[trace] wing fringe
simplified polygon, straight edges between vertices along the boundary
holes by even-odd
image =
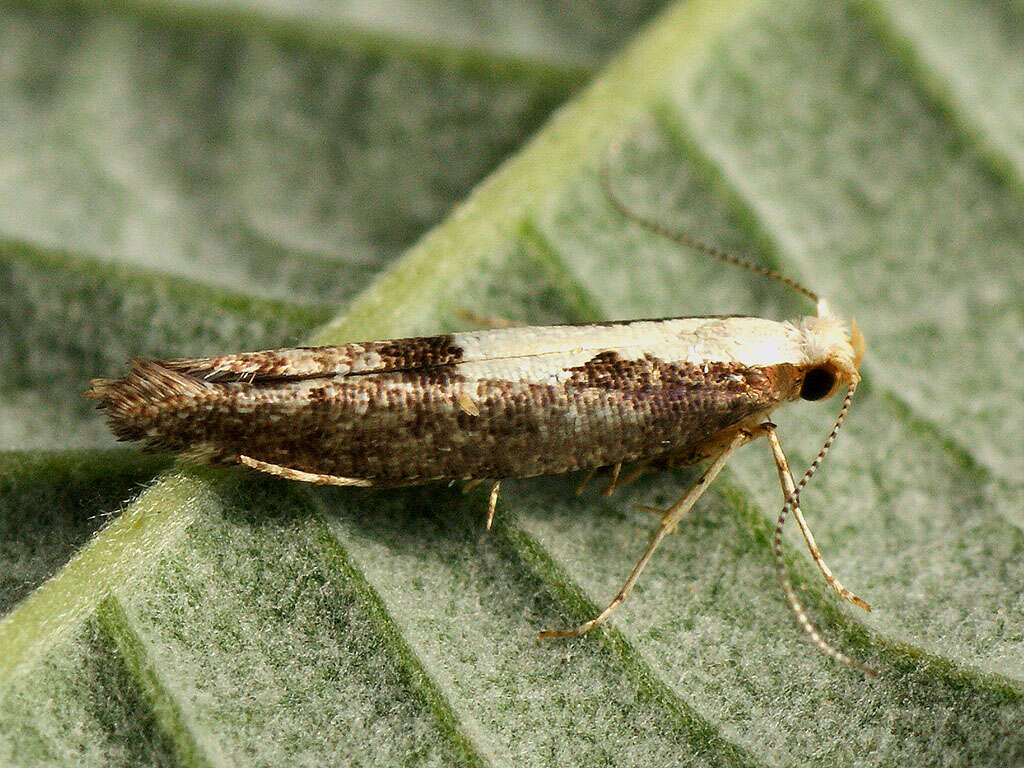
[[[143,440],[150,436],[150,423],[164,410],[175,406],[183,400],[191,400],[209,393],[211,388],[203,381],[174,370],[163,361],[149,360],[131,360],[129,374],[121,379],[99,378],[92,380],[90,388],[84,393],[86,398],[98,401],[97,408],[105,412],[111,429],[120,441]]]

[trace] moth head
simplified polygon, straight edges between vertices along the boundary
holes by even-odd
[[[800,395],[801,399],[812,401],[828,398],[840,390],[855,384],[861,379],[858,371],[865,349],[865,340],[854,322],[849,333],[836,317],[826,314],[804,318],[800,325],[804,346],[804,362],[801,366]]]

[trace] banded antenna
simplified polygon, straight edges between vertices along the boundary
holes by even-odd
[[[623,217],[660,236],[683,246],[694,250],[703,255],[777,281],[810,299],[819,309],[824,305],[819,295],[798,281],[744,257],[730,252],[693,237],[687,233],[671,228],[634,210],[617,195],[611,183],[611,168],[615,160],[621,156],[622,148],[633,133],[627,131],[617,139],[606,154],[599,168],[599,182],[611,206]]]

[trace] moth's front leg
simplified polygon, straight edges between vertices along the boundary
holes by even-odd
[[[791,508],[794,517],[809,549],[812,558],[830,587],[841,597],[867,611],[871,611],[871,605],[842,584],[826,563],[808,526],[798,503],[798,498],[794,498]],[[771,446],[783,492],[784,499],[788,499],[796,495],[796,486],[774,426],[766,432]]]

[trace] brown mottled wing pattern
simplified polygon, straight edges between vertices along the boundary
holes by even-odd
[[[668,328],[664,324],[678,321],[644,321],[658,328],[660,336],[638,323],[556,328],[518,329],[314,348],[281,350],[190,360],[136,362],[124,380],[97,380],[88,396],[98,399],[119,439],[142,440],[146,449],[175,451],[209,463],[235,463],[240,454],[303,471],[372,480],[379,485],[402,485],[449,478],[532,476],[682,454],[716,433],[763,416],[784,401],[797,397],[799,369],[791,363],[756,364],[704,354],[699,360],[694,350],[709,348],[710,326]]]

